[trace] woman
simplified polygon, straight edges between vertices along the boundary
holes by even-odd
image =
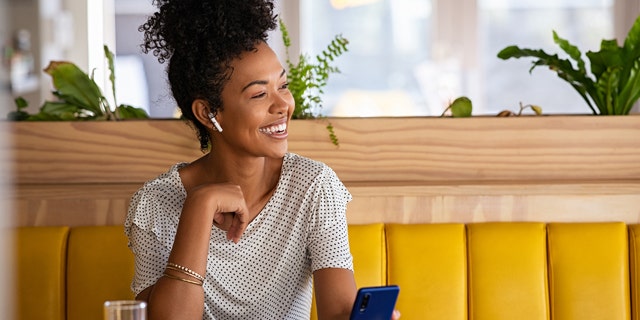
[[[287,87],[286,73],[272,49],[266,44],[267,32],[277,26],[272,3],[264,0],[236,1],[165,0],[156,2],[160,8],[140,29],[145,32],[144,50],[153,52],[161,62],[168,61],[168,76],[174,96],[184,116],[197,129],[201,147],[210,151],[194,162],[176,164],[166,173],[146,183],[132,198],[125,226],[130,246],[135,256],[136,268],[132,286],[137,298],[148,302],[148,319],[309,319],[313,278],[319,319],[348,318],[356,293],[347,234],[345,211],[351,196],[332,170],[324,164],[287,152],[288,127],[294,107],[294,101]]]

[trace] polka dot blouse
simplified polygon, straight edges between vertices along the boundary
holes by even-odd
[[[204,319],[308,319],[310,315],[312,288],[312,271],[325,268],[343,268],[353,270],[352,257],[349,248],[346,218],[346,206],[352,197],[333,171],[324,164],[289,152],[284,158],[281,175],[275,192],[264,208],[248,226],[239,243],[235,244],[226,239],[226,233],[216,227],[212,228],[209,249],[206,278],[203,286],[205,295]],[[169,171],[146,183],[133,195],[125,223],[125,232],[129,240],[129,245],[135,257],[135,273],[131,288],[136,295],[153,284],[162,276],[172,247],[186,194],[178,172],[187,163],[180,163],[171,167]]]

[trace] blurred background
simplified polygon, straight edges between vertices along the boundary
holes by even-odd
[[[575,90],[549,70],[538,68],[529,74],[531,59],[501,61],[496,55],[503,48],[510,45],[544,50],[565,57],[553,41],[552,30],[584,51],[598,51],[601,39],[624,39],[633,22],[640,13],[640,0],[312,0],[277,0],[277,10],[290,31],[293,42],[290,52],[293,58],[302,53],[315,57],[338,33],[350,40],[349,50],[335,61],[341,73],[332,75],[323,97],[324,105],[317,113],[338,117],[439,116],[452,100],[461,95],[469,96],[474,104],[473,115],[494,115],[505,109],[517,110],[520,103],[540,105],[545,114],[590,114],[590,109]],[[4,0],[8,3],[6,13],[15,19],[0,35],[3,46],[3,87],[9,88],[11,96],[24,96],[31,104],[30,111],[36,110],[51,92],[50,78],[41,71],[52,60],[70,60],[83,69],[95,72],[96,79],[106,79],[102,44],[107,44],[117,55],[116,70],[118,101],[144,108],[155,118],[176,117],[176,110],[163,69],[153,55],[144,55],[140,49],[142,35],[136,30],[154,10],[150,0]],[[276,30],[269,40],[284,62],[285,57],[280,32]]]
[[[0,262],[0,308],[3,318],[9,319],[13,319],[14,309],[13,298],[15,294],[9,289],[13,287],[13,259],[7,257],[12,257],[12,253],[11,233],[6,231],[13,225],[13,210],[11,205],[12,191],[10,187],[12,178],[11,171],[8,164],[10,155],[5,152],[0,151],[0,257],[4,257]],[[11,93],[8,84],[10,82],[9,75],[8,64],[2,63],[0,68],[0,106],[7,106],[11,104]],[[9,14],[9,0],[0,0],[0,41],[4,41],[5,37],[12,33],[11,29],[12,20]],[[0,121],[0,150],[7,150],[10,149],[6,146],[10,143],[8,135],[5,121]]]

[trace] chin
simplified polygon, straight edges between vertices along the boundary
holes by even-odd
[[[288,144],[285,140],[283,144],[282,142],[282,145],[278,145],[277,147],[273,149],[273,153],[270,157],[279,159],[284,157],[285,155],[288,151]]]

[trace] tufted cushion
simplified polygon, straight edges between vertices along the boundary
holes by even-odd
[[[67,300],[68,320],[101,319],[103,315],[103,303],[107,300],[125,300],[134,298],[130,285],[134,270],[134,263],[133,256],[127,246],[127,240],[122,226],[87,226],[72,228],[69,237],[67,280],[68,294]]]
[[[465,228],[463,224],[390,224],[386,226],[388,258],[388,283],[399,285],[400,291],[396,307],[402,314],[402,319],[444,319],[451,320],[466,319],[467,313],[467,294],[466,251]]]
[[[57,320],[65,319],[65,263],[66,263],[68,227],[22,227],[15,230],[15,286],[17,300],[16,307],[16,315],[15,319],[24,320],[40,319]]]
[[[552,319],[587,320],[591,319],[612,320],[630,318],[629,270],[627,229],[624,223],[549,223],[548,228],[549,266]]]
[[[515,222],[474,223],[467,225],[468,235],[469,299],[469,319],[505,320],[516,319],[522,320],[531,319],[549,319],[549,313],[546,265],[546,231],[544,223]]]

